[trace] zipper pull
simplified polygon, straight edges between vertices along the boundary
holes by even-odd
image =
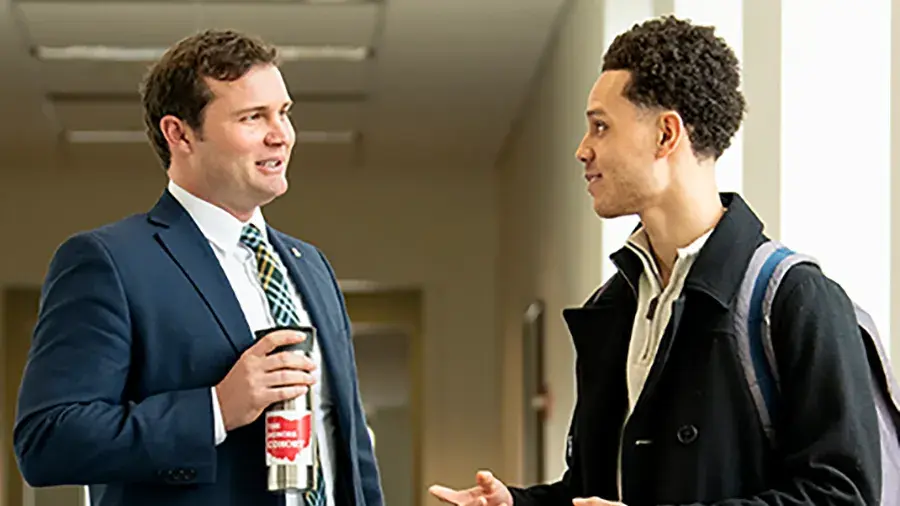
[[[656,296],[650,300],[647,312],[645,316],[647,320],[653,320],[658,306],[660,296]]]

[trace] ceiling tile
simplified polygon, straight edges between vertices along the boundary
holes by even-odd
[[[54,102],[56,115],[63,129],[68,130],[138,130],[143,129],[142,112],[139,102],[126,103],[122,102],[64,102]]]
[[[379,6],[367,4],[346,6],[287,4],[282,3],[242,4],[223,3],[206,5],[193,3],[159,2],[122,2],[113,3],[101,2],[24,2],[18,4],[28,34],[35,45],[53,46],[80,45],[167,46],[200,29],[212,28],[235,29],[261,36],[271,43],[289,45],[323,44],[338,45],[370,45],[376,29]]]
[[[118,63],[75,61],[55,61],[41,63],[38,67],[38,72],[45,87],[45,91],[49,93],[94,94],[137,94],[139,85],[148,68],[148,64],[142,63]]]
[[[138,101],[64,100],[53,101],[55,114],[63,129],[68,130],[143,130],[142,110]],[[293,123],[298,130],[359,130],[362,104],[357,102],[342,103],[338,102],[316,103],[301,103],[296,104],[292,117]]]
[[[281,71],[290,90],[294,93],[357,93],[364,94],[368,92],[368,82],[374,63],[370,62],[287,62],[281,65]]]
[[[230,28],[260,35],[272,43],[282,45],[343,45],[370,46],[373,42],[378,20],[378,5],[342,6],[305,6],[274,4],[248,4],[238,5],[220,5],[204,8],[203,26]]]
[[[79,94],[94,93],[137,94],[141,82],[149,67],[149,63],[121,63],[78,61],[53,61],[40,63],[37,70],[46,92]],[[281,69],[289,89],[295,94],[307,94],[326,93],[330,94],[351,93],[365,94],[369,62],[360,63],[340,62],[290,62],[282,65]]]
[[[166,46],[192,33],[200,24],[199,11],[194,5],[157,2],[114,3],[25,2],[18,5],[31,43],[41,46],[89,45]]]

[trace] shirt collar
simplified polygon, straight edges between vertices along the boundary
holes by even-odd
[[[258,206],[247,223],[241,221],[223,209],[197,197],[170,180],[168,184],[168,190],[173,196],[184,208],[191,217],[205,237],[218,248],[228,253],[238,251],[240,246],[240,236],[244,226],[248,223],[252,223],[258,227],[264,241],[268,243],[266,224],[260,208]]]
[[[641,224],[629,238],[626,243],[626,247],[636,251],[644,264],[645,269],[655,273],[656,269],[656,260],[649,242],[649,238],[643,226]],[[697,256],[712,233],[715,228],[712,228],[689,244],[676,250],[676,259],[683,259]]]
[[[763,224],[745,201],[738,194],[731,192],[722,192],[719,197],[726,212],[708,237],[703,240],[702,248],[697,254],[684,285],[686,290],[704,294],[708,296],[723,308],[728,308],[737,295],[753,253],[760,244],[768,239],[763,232]],[[636,288],[642,269],[642,261],[635,248],[626,246],[611,255],[612,261],[632,289]]]

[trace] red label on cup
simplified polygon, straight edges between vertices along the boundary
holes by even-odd
[[[311,433],[311,414],[307,413],[299,417],[293,417],[284,412],[267,413],[266,420],[266,447],[268,456],[277,461],[287,461],[294,464],[298,454],[310,447]]]

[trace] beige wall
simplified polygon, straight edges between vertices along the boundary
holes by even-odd
[[[269,221],[288,233],[310,240],[324,250],[342,279],[360,279],[421,288],[423,295],[422,385],[424,402],[421,482],[470,482],[475,466],[500,466],[502,453],[499,416],[500,381],[495,371],[499,360],[495,337],[495,260],[497,249],[497,226],[492,175],[489,168],[445,169],[428,167],[388,172],[369,169],[293,172],[291,193],[265,210]],[[165,183],[164,174],[155,167],[148,150],[146,166],[117,166],[117,156],[95,169],[43,171],[21,164],[21,170],[5,170],[0,209],[6,236],[26,238],[15,248],[7,248],[0,270],[0,285],[38,285],[55,246],[71,233],[147,209],[156,201]],[[13,212],[29,218],[12,220]],[[428,497],[424,487],[420,499]]]
[[[579,0],[571,3],[560,22],[559,38],[548,54],[539,80],[523,109],[524,113],[498,167],[498,197],[500,209],[500,261],[498,265],[498,296],[504,363],[504,478],[517,483],[521,476],[521,376],[520,369],[522,313],[533,298],[543,298],[546,304],[546,373],[553,405],[547,424],[546,454],[549,478],[558,477],[564,469],[564,445],[574,399],[573,347],[560,311],[566,306],[580,305],[601,282],[601,224],[592,210],[580,167],[573,154],[586,128],[584,113],[586,96],[596,77],[603,50],[602,2],[598,0]]]
[[[382,475],[383,494],[386,506],[413,506],[413,495],[410,490],[411,475],[391,472],[392,469],[410,469],[413,463],[411,458],[412,450],[409,434],[412,430],[409,406],[399,406],[390,408],[380,409],[371,422],[371,426],[376,436],[376,454],[383,467],[387,461],[388,468]]]
[[[38,303],[38,294],[32,290],[10,290],[4,294],[2,309],[4,316],[3,326],[5,335],[17,337],[6,344],[2,361],[3,367],[3,378],[5,386],[3,410],[8,413],[14,413],[16,405],[15,401],[17,388],[28,351],[28,344],[30,340],[29,329],[33,327],[35,320],[35,313]],[[0,496],[0,504],[18,505],[22,503],[24,496],[22,479],[14,473],[6,477],[3,492]],[[17,465],[11,444],[3,449],[5,467],[10,470],[15,469]],[[13,417],[6,417],[1,425],[6,441],[10,441],[13,427]]]

